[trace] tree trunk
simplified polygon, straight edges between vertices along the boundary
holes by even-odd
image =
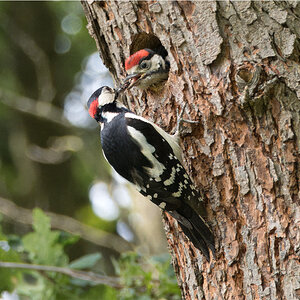
[[[208,263],[198,250],[193,247],[179,230],[176,221],[169,216],[165,216],[165,227],[175,269],[184,299],[300,299],[300,293],[300,200],[300,84],[299,52],[300,18],[300,3],[296,1],[189,2],[185,1],[110,1],[106,2],[83,2],[90,33],[95,40],[102,59],[113,75],[117,85],[125,78],[124,61],[129,55],[142,48],[154,48],[161,42],[168,52],[171,66],[169,78],[163,89],[158,92],[132,90],[126,93],[129,107],[170,132],[176,123],[176,110],[182,108],[187,101],[185,118],[199,120],[199,124],[187,125],[186,134],[181,141],[185,156],[185,166],[191,177],[207,199],[207,219],[216,237],[217,258]]]

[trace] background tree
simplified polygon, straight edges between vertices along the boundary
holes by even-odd
[[[115,222],[108,222],[96,218],[90,207],[88,195],[89,188],[95,178],[97,167],[89,158],[98,154],[98,144],[92,137],[93,133],[83,126],[72,123],[67,119],[65,98],[72,93],[73,103],[78,101],[80,106],[79,76],[74,84],[74,77],[76,73],[81,75],[86,67],[85,61],[94,51],[93,42],[87,34],[84,24],[85,20],[81,5],[77,3],[37,3],[31,4],[24,2],[17,3],[8,2],[1,3],[0,48],[1,57],[0,66],[0,130],[1,134],[0,157],[0,196],[10,200],[21,207],[31,209],[37,206],[45,210],[74,217],[81,221],[90,220],[89,225],[94,225],[111,232],[115,232]],[[14,206],[11,210],[1,197],[1,212],[8,212],[11,219],[4,219],[3,225],[5,232],[23,234],[31,228],[15,221],[22,220],[22,216]],[[82,245],[82,241],[69,252],[74,258],[93,248],[92,244]],[[109,168],[103,167],[101,180],[110,181]],[[86,116],[83,108],[81,120]],[[98,157],[99,166],[104,162]],[[77,95],[73,96],[76,87]]]
[[[176,109],[188,102],[186,113],[190,119],[199,120],[199,125],[188,126],[182,144],[185,155],[185,166],[207,199],[208,220],[215,234],[217,243],[217,258],[209,264],[179,231],[176,221],[166,214],[164,218],[165,228],[182,294],[185,299],[297,299],[300,295],[300,265],[299,261],[300,241],[300,213],[299,209],[300,181],[299,147],[300,143],[300,72],[299,63],[300,5],[297,1],[238,2],[194,1],[131,1],[87,2],[82,3],[88,21],[88,30],[95,40],[102,59],[112,74],[116,83],[120,83],[125,76],[124,61],[129,55],[143,48],[155,48],[161,43],[169,53],[171,67],[168,81],[163,90],[157,93],[135,89],[127,93],[128,106],[170,132],[176,122]]]
[[[101,155],[97,124],[90,118],[86,109],[86,100],[102,84],[112,85],[112,79],[96,53],[96,48],[85,27],[86,19],[80,2],[12,2],[0,2],[0,16],[2,21],[0,25],[0,158],[0,299],[3,291],[15,291],[21,296],[27,295],[31,299],[82,299],[111,299],[118,299],[118,291],[99,285],[101,280],[81,282],[61,274],[72,274],[74,270],[58,269],[63,268],[87,269],[97,274],[114,275],[124,278],[147,274],[147,282],[140,280],[136,291],[142,295],[153,293],[149,287],[157,285],[153,290],[156,295],[178,297],[179,290],[173,280],[172,271],[169,267],[169,256],[160,257],[162,264],[152,260],[152,255],[165,253],[167,249],[159,213],[151,208],[149,202],[135,200],[137,194],[127,190],[126,182],[121,184]],[[100,213],[95,204],[102,204],[101,212],[110,205],[102,205],[107,199],[119,209],[109,220]],[[141,219],[142,209],[151,215],[151,227],[145,222],[135,231],[134,220]],[[163,291],[152,276],[164,276],[163,280],[168,288]],[[50,220],[38,209],[34,219],[32,211],[36,206],[47,212]],[[139,253],[150,255],[144,260],[139,257]],[[133,255],[124,252],[137,247]],[[132,283],[131,290],[122,294],[130,293],[135,288]],[[154,244],[152,234],[159,242]],[[152,235],[145,234],[147,228]],[[78,235],[79,239],[67,233]],[[129,283],[122,283],[124,289]],[[48,266],[31,266],[43,264]],[[128,268],[129,261],[132,266]]]

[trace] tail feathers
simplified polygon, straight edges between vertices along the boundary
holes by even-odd
[[[215,258],[215,245],[214,236],[213,234],[204,220],[201,216],[197,215],[198,214],[194,211],[193,210],[193,214],[191,218],[190,219],[191,224],[192,222],[193,227],[196,232],[195,235],[198,235],[204,239],[207,245],[212,252],[212,253]]]
[[[196,213],[191,207],[185,204],[178,210],[171,213],[172,216],[177,219],[182,229],[185,234],[192,242],[196,248],[197,248],[204,254],[208,261],[210,261],[209,248],[215,258],[215,246],[214,237],[208,226],[205,222],[203,218]]]
[[[190,230],[190,229],[182,224],[179,223],[180,226],[185,235],[187,236],[196,248],[200,250],[207,260],[209,263],[210,259],[210,254],[207,246],[205,242],[201,236],[197,233],[197,231]]]

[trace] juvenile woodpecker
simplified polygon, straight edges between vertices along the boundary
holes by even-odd
[[[122,104],[118,99],[118,94],[111,88],[104,86],[95,91],[89,99],[87,105],[90,116],[96,120],[101,126],[101,142],[104,155],[109,164],[123,177],[134,184],[140,193],[148,198],[162,209],[166,211],[178,221],[184,233],[192,242],[196,248],[200,249],[209,262],[210,259],[209,248],[214,255],[215,251],[213,235],[202,217],[198,215],[191,206],[191,201],[200,201],[200,195],[192,183],[182,164],[181,150],[175,138],[150,121],[133,113]]]
[[[125,62],[125,69],[128,75],[125,79],[125,83],[131,80],[131,82],[128,88],[135,86],[141,89],[151,88],[155,89],[161,85],[161,83],[167,80],[170,67],[169,61],[167,57],[167,53],[165,50],[156,52],[152,50],[148,49],[142,49],[130,56]]]

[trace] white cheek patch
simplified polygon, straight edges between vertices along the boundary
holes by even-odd
[[[99,106],[103,106],[105,105],[113,102],[115,97],[115,93],[105,92],[101,94],[98,98],[98,102]]]
[[[165,62],[160,55],[156,54],[152,57],[151,61],[152,63],[151,69],[159,69],[159,67],[161,67],[165,68]]]

